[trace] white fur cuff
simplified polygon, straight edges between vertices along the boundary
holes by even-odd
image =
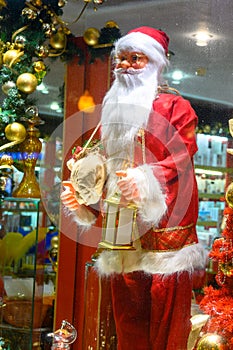
[[[157,225],[163,216],[166,212],[167,208],[166,201],[166,197],[163,193],[159,181],[156,179],[150,166],[146,164],[134,169],[138,171],[143,172],[145,181],[140,181],[138,184],[140,190],[141,202],[136,204],[140,205],[139,206],[139,214],[144,222],[148,223],[152,226],[157,226]],[[137,182],[137,176],[135,181]]]
[[[83,206],[80,206],[78,210],[70,212],[71,215],[73,219],[78,225],[82,227],[83,230],[88,229],[95,223],[96,219],[95,215],[91,212],[89,211],[87,207]]]

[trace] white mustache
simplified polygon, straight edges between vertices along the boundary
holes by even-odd
[[[115,68],[114,72],[117,74],[124,74],[122,73],[134,75],[136,74],[140,74],[143,70],[144,69],[135,69],[131,67],[126,69],[122,68]]]

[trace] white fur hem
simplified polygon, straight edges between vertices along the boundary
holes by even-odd
[[[143,200],[139,205],[139,214],[143,221],[147,223],[151,224],[151,226],[157,226],[161,219],[163,217],[167,210],[166,200],[166,196],[163,194],[161,186],[159,182],[154,175],[153,171],[149,165],[145,164],[137,168],[143,172],[146,178],[146,182],[147,186],[146,193],[144,193]]]
[[[135,271],[143,271],[150,274],[171,274],[176,272],[187,271],[192,272],[195,270],[205,268],[207,259],[205,251],[201,244],[193,244],[177,251],[165,252],[146,252],[141,250],[131,251],[114,251],[106,250],[101,253],[95,264],[97,270],[99,274],[108,276],[114,273],[129,273]]]
[[[88,229],[95,223],[96,219],[95,215],[88,210],[89,209],[83,206],[80,206],[78,210],[74,211],[69,211],[69,213],[72,217],[73,221],[84,230],[87,229]]]

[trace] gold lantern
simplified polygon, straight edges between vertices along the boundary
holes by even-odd
[[[99,244],[99,248],[117,250],[135,250],[133,243],[136,237],[136,227],[137,207],[134,203],[130,203],[126,206],[121,203],[121,197],[118,193],[110,198],[105,200],[106,204],[106,210],[103,228],[102,235],[102,239]]]

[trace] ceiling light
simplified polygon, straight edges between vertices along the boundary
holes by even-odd
[[[52,110],[56,110],[55,111],[59,109],[60,107],[58,103],[59,102],[53,101],[50,105],[50,109]]]
[[[184,76],[182,71],[178,70],[175,70],[172,74],[172,79],[177,80],[175,81],[179,81],[182,80]]]
[[[196,41],[196,45],[199,46],[207,46],[209,41],[209,40],[213,38],[213,37],[214,36],[209,33],[205,31],[198,31],[197,33],[192,36],[194,37]]]

